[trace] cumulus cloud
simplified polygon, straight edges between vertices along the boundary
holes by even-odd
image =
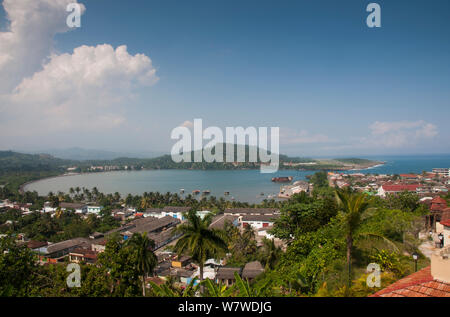
[[[4,0],[2,3],[9,21],[10,22],[6,32],[0,32],[0,93],[4,93],[15,87],[24,77],[32,75],[36,71],[40,69],[42,65],[53,51],[53,39],[56,34],[66,32],[70,30],[66,24],[66,19],[67,15],[66,8],[69,3],[77,2],[73,0]],[[85,10],[84,5],[80,4],[83,13]]]
[[[75,128],[92,131],[117,127],[126,121],[127,102],[131,99],[136,88],[149,86],[155,83],[158,79],[150,58],[142,54],[130,55],[125,44],[114,49],[111,45],[83,46],[75,48],[72,53],[58,54],[53,51],[52,41],[55,34],[67,31],[66,20],[67,15],[66,6],[74,0],[4,0],[3,4],[11,23],[9,32],[0,33],[1,44],[0,50],[0,132],[3,136],[12,135],[28,135],[43,134],[55,131],[68,131]],[[17,127],[22,127],[19,132]]]
[[[383,122],[377,121],[370,125],[369,128],[372,134],[364,140],[375,145],[389,147],[402,147],[412,145],[417,145],[417,143],[432,139],[439,134],[436,126],[421,120],[418,121],[401,121]]]

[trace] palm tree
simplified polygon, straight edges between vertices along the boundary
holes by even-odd
[[[365,212],[369,209],[370,205],[369,197],[364,193],[356,193],[352,192],[347,189],[336,189],[336,198],[339,206],[343,214],[344,227],[346,238],[346,251],[348,271],[348,288],[351,288],[351,270],[352,252],[355,236],[361,236],[377,238],[381,239],[393,246],[396,250],[398,248],[388,239],[378,234],[369,232],[358,232]]]
[[[151,206],[150,204],[150,200],[149,197],[146,196],[142,198],[140,205],[141,209],[145,211],[145,210]]]
[[[136,266],[142,278],[142,290],[144,298],[146,295],[145,279],[147,275],[152,273],[154,268],[157,264],[157,259],[155,255],[152,250],[155,246],[154,241],[148,238],[147,233],[135,233],[127,242],[128,246],[135,248],[137,252],[137,259]]]
[[[190,210],[185,216],[187,222],[180,225],[174,230],[174,234],[183,234],[174,247],[174,249],[179,255],[187,253],[192,257],[193,261],[199,265],[200,272],[200,281],[203,281],[203,269],[205,261],[210,258],[219,256],[227,251],[227,245],[221,236],[218,230],[208,228],[212,219],[210,215],[207,216],[203,219],[196,215],[195,210]]]
[[[369,204],[366,195],[362,193],[352,193],[347,190],[340,190],[336,189],[336,198],[339,206],[344,214],[344,223],[346,238],[346,250],[348,273],[348,286],[351,287],[351,266],[353,243],[354,235],[361,223],[361,217],[364,212],[369,208]]]
[[[281,258],[282,252],[281,248],[277,247],[275,244],[274,239],[271,239],[263,238],[263,242],[261,262],[265,265],[266,270],[269,269],[274,269],[275,266],[279,259]]]

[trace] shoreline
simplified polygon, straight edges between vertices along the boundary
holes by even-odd
[[[92,172],[72,173],[68,173],[52,176],[45,177],[29,181],[24,183],[19,186],[19,193],[23,194],[27,191],[26,187],[32,184],[45,180],[58,178],[63,177],[82,175],[87,175],[108,173],[117,172],[133,172],[146,171],[177,170],[194,170],[192,169],[143,169],[139,170],[122,170],[104,171]],[[348,169],[333,169],[335,171],[360,171],[372,169],[386,164],[386,162],[376,162],[377,164],[367,167]],[[297,169],[284,168],[280,168],[279,170],[288,171],[304,171],[317,172],[325,170],[331,171],[332,169],[323,169],[319,168],[311,170]],[[231,169],[232,171],[241,170],[250,170],[248,169]],[[213,170],[221,171],[227,169],[215,169]],[[198,169],[200,171],[208,171],[204,170]],[[254,170],[258,170],[257,168]]]

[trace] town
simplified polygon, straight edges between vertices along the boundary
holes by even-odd
[[[101,253],[105,252],[107,242],[114,237],[123,244],[132,240],[134,235],[144,235],[152,242],[151,251],[155,254],[156,262],[151,274],[147,274],[145,288],[160,287],[169,281],[181,289],[185,289],[191,285],[197,285],[206,278],[226,287],[232,287],[236,282],[236,278],[252,282],[274,264],[254,259],[248,262],[234,261],[232,252],[226,252],[218,257],[205,258],[204,263],[199,263],[192,254],[177,251],[175,247],[184,233],[176,228],[185,225],[197,217],[200,221],[206,218],[209,230],[232,233],[239,237],[247,236],[246,244],[250,243],[255,250],[272,248],[272,252],[280,254],[288,250],[291,239],[287,239],[278,233],[283,225],[282,220],[290,210],[282,205],[304,195],[311,197],[316,196],[315,188],[326,188],[353,192],[388,201],[394,197],[411,194],[416,196],[418,205],[424,211],[417,238],[423,240],[418,249],[431,261],[431,266],[425,268],[432,278],[449,283],[448,258],[450,247],[450,208],[447,202],[450,185],[449,169],[437,168],[421,174],[380,175],[356,173],[319,172],[307,181],[298,181],[291,185],[283,186],[279,196],[286,199],[278,203],[272,200],[273,207],[236,207],[205,209],[197,209],[187,206],[174,206],[154,207],[147,202],[145,196],[133,204],[129,195],[126,199],[116,199],[116,203],[106,208],[99,204],[86,200],[103,196],[96,188],[91,192],[83,188],[84,196],[79,188],[71,189],[71,194],[65,196],[59,193],[59,198],[49,194],[52,201],[45,201],[40,209],[34,209],[36,205],[31,202],[15,202],[7,199],[0,201],[0,215],[10,214],[14,211],[24,217],[37,213],[56,218],[72,214],[91,222],[106,215],[115,221],[114,227],[103,232],[89,232],[88,236],[80,236],[60,241],[50,241],[30,239],[25,233],[19,232],[13,235],[18,246],[25,246],[35,254],[37,263],[41,265],[62,265],[68,262],[95,266]],[[6,219],[0,228],[3,232],[8,232],[8,228],[13,228],[18,221],[16,216],[16,220]],[[386,296],[386,291],[380,290],[377,294]],[[0,237],[4,238],[8,237],[8,233],[2,233]]]

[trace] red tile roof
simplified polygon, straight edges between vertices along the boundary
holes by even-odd
[[[450,284],[436,280],[434,280],[431,274],[431,265],[408,276],[373,294],[369,297],[450,297]]]
[[[416,178],[419,176],[415,174],[400,174],[400,177],[409,178]]]
[[[447,201],[441,197],[439,196],[437,196],[432,199],[432,203],[439,204],[443,204],[447,205]]]
[[[442,225],[450,227],[450,219],[442,221],[439,223],[442,224]]]
[[[389,192],[393,192],[410,191],[416,191],[418,187],[422,187],[421,186],[420,184],[401,184],[393,185],[389,184],[385,184],[381,186],[385,191]]]

